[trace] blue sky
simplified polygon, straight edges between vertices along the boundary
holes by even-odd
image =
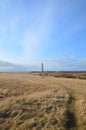
[[[10,70],[15,70],[19,68],[19,65],[22,66],[22,70],[24,69],[25,71],[25,67],[26,65],[26,70],[30,70],[32,65],[32,70],[40,70],[40,64],[42,61],[45,65],[45,70],[85,70],[86,72],[86,0],[0,0],[0,71]],[[2,61],[5,65],[3,67]],[[9,61],[9,66],[5,63],[8,63]],[[17,65],[18,63],[18,68],[16,67]]]

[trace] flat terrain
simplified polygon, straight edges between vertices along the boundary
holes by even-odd
[[[48,73],[41,75],[43,74],[35,73],[0,73],[0,130],[86,130],[86,82],[85,78],[86,74],[85,73],[81,74],[82,73],[75,74],[59,73],[59,77],[57,73]],[[76,76],[74,78],[74,75],[78,75]]]

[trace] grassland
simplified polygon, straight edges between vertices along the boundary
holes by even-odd
[[[0,73],[0,130],[86,130],[86,82],[85,78],[86,74],[84,73],[58,73],[46,73],[42,74],[38,73],[29,73],[31,74],[25,73]]]

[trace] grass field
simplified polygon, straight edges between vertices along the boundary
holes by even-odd
[[[86,130],[86,82],[85,77],[86,79],[86,74],[84,73],[58,73],[44,73],[43,75],[39,73],[0,73],[0,130]]]

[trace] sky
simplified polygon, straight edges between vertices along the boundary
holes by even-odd
[[[72,71],[86,71],[86,0],[0,0],[0,71],[37,71],[41,69],[40,66],[42,61],[44,63],[44,67],[46,71],[67,71],[65,70]]]

